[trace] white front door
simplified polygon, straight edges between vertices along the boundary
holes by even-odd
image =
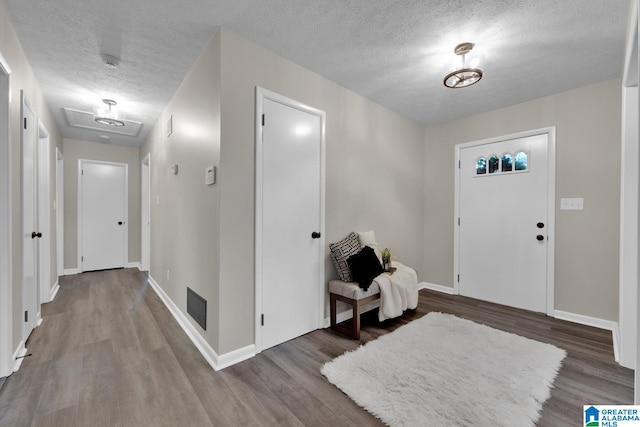
[[[258,210],[262,214],[259,219],[257,242],[261,241],[256,264],[258,279],[262,283],[260,318],[261,350],[271,347],[319,328],[320,308],[320,289],[325,290],[322,282],[324,242],[322,238],[323,125],[324,115],[315,111],[309,112],[286,103],[264,97],[262,105],[263,118],[262,141],[258,142],[260,152],[258,170],[262,171],[259,185]]]
[[[547,258],[549,231],[548,204],[548,164],[549,146],[547,133],[461,148],[459,156],[459,249],[458,277],[460,293],[466,296],[539,312],[547,312]]]
[[[88,271],[115,268],[123,268],[126,264],[127,242],[127,214],[126,210],[127,180],[127,165],[80,160],[81,172],[81,204],[81,244],[80,259],[81,271]]]
[[[23,312],[21,317],[23,322],[22,333],[22,339],[24,343],[37,324],[38,302],[37,288],[38,280],[38,261],[37,257],[39,234],[38,228],[37,207],[37,123],[34,111],[23,96],[22,102],[21,145],[22,173],[22,293],[22,304]]]

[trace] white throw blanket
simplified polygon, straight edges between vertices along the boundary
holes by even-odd
[[[413,269],[393,260],[392,265],[397,270],[392,274],[384,273],[376,277],[374,280],[379,286],[381,295],[380,299],[379,318],[379,322],[402,315],[403,311],[407,309],[415,309],[418,304],[418,297],[417,274]]]

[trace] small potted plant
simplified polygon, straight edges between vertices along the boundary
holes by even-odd
[[[391,265],[390,267],[391,257],[391,253],[389,249],[385,248],[382,253],[382,259],[383,267],[384,271],[390,271]]]

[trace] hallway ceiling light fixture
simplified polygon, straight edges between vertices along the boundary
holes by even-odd
[[[458,45],[454,50],[454,54],[461,56],[461,66],[444,77],[444,85],[449,88],[462,88],[470,86],[478,82],[483,77],[483,73],[482,69],[475,67],[467,67],[466,62],[466,56],[473,48],[475,44],[467,42]]]
[[[125,125],[124,118],[123,114],[115,110],[116,101],[109,99],[102,99],[102,102],[107,105],[107,108],[103,107],[96,107],[94,114],[94,120],[99,123],[112,126],[121,127]]]

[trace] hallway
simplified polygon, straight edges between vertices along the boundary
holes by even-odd
[[[316,331],[267,350],[253,358],[218,372],[212,370],[147,283],[145,274],[133,268],[85,273],[62,277],[60,290],[54,302],[43,305],[43,324],[33,332],[28,343],[30,354],[19,371],[8,378],[0,389],[0,426],[263,426],[267,425],[372,426],[382,424],[354,403],[320,374],[321,365],[346,351],[355,349],[360,343],[337,335],[328,329]],[[432,311],[446,312],[564,348],[568,353],[538,425],[553,427],[576,424],[581,417],[582,404],[595,402],[630,403],[633,398],[633,371],[619,366],[613,360],[611,335],[606,331],[554,319],[543,315],[466,298],[421,290],[418,309],[379,326],[372,311],[363,317],[362,342],[370,341]]]

